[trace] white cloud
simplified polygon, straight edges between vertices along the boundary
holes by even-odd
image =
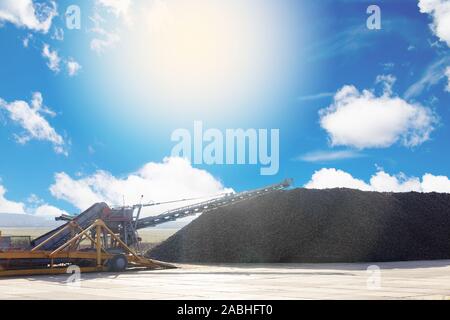
[[[25,207],[23,203],[11,201],[5,198],[5,193],[8,191],[1,184],[0,186],[0,213],[9,213],[24,214],[25,212]]]
[[[76,61],[72,58],[69,58],[69,59],[66,64],[67,64],[67,69],[69,76],[74,76],[78,73],[81,68],[81,65]]]
[[[420,79],[410,86],[406,91],[403,97],[407,100],[418,96],[423,92],[433,86],[441,82],[441,80],[445,78],[445,70],[450,61],[450,57],[446,57],[446,56],[430,64],[423,74]]]
[[[16,135],[16,138],[19,143],[23,144],[31,140],[47,141],[52,143],[56,153],[64,154],[67,155],[64,139],[60,136],[44,117],[45,114],[55,117],[55,113],[43,105],[43,99],[41,93],[35,92],[29,105],[26,101],[14,101],[9,103],[0,98],[0,110],[2,109],[6,110],[11,120],[23,128],[26,131],[20,135]]]
[[[385,71],[389,71],[391,70],[395,67],[395,63],[391,62],[386,62],[388,63],[381,63],[381,65]],[[408,50],[409,52],[409,47]]]
[[[448,82],[447,86],[446,87],[446,91],[449,92],[450,92],[450,66],[448,67],[447,67],[446,71],[446,75]]]
[[[30,41],[33,39],[33,35],[32,34],[28,34],[27,36],[23,38],[22,43],[25,48],[28,48],[29,46]]]
[[[364,155],[355,151],[351,150],[341,150],[339,151],[321,151],[311,152],[301,156],[297,159],[308,162],[323,162],[330,161],[347,159],[356,158],[364,156]]]
[[[332,146],[348,146],[360,149],[369,148],[381,148],[388,147],[400,141],[404,146],[411,147],[419,145],[430,139],[431,134],[438,119],[431,110],[419,104],[412,104],[392,94],[392,88],[395,78],[389,76],[377,77],[377,82],[383,84],[384,92],[378,96],[371,90],[365,90],[361,92],[354,86],[348,85],[339,90],[334,97],[334,104],[320,111],[320,125],[328,132]]]
[[[353,178],[350,174],[343,171],[332,168],[324,168],[314,173],[311,179],[305,186],[306,188],[313,189],[345,188],[349,188],[362,190],[367,191],[371,190],[371,187],[362,180],[357,179]]]
[[[432,192],[432,191],[444,193],[449,193],[450,191],[450,181],[448,177],[444,176],[436,176],[429,174],[427,174],[423,176],[422,184],[422,188],[424,192]]]
[[[38,206],[44,203],[42,199],[40,199],[36,194],[32,194],[27,198],[26,202],[31,205],[36,206]]]
[[[56,50],[51,50],[49,45],[48,44],[44,44],[42,52],[42,56],[46,58],[48,60],[47,64],[48,68],[56,73],[60,72],[60,65],[61,59],[58,54]]]
[[[31,214],[33,214],[40,217],[47,218],[52,218],[57,217],[63,215],[63,214],[67,215],[69,214],[65,211],[53,206],[47,204],[43,204],[35,209],[34,210]]]
[[[390,75],[378,75],[376,78],[376,84],[380,84],[384,87],[383,88],[384,95],[391,96],[393,95],[393,91],[392,89],[397,79],[392,75],[388,74]]]
[[[52,117],[56,117],[56,113],[47,107],[43,105],[43,98],[41,93],[39,92],[34,92],[32,96],[32,99],[30,103],[33,110],[40,113],[46,114]]]
[[[32,194],[26,199],[27,205],[24,204],[26,213],[32,215],[42,217],[48,219],[52,219],[55,217],[61,216],[63,214],[68,214],[67,212],[58,208],[54,206],[50,205],[36,195]]]
[[[305,187],[311,189],[349,188],[353,189],[357,189],[365,191],[392,192],[407,192],[411,191],[422,192],[433,192],[450,193],[450,180],[445,176],[437,176],[427,173],[421,179],[417,177],[409,177],[401,173],[397,175],[391,175],[381,170],[371,176],[370,181],[366,182],[360,179],[355,178],[350,174],[344,171],[332,168],[324,168],[315,172]]]
[[[332,92],[322,92],[324,93],[320,93],[313,95],[311,95],[301,96],[296,99],[299,101],[312,101],[321,99],[325,98],[329,98],[334,96],[334,93]]]
[[[94,24],[94,27],[90,31],[97,35],[91,40],[90,44],[90,48],[98,54],[102,53],[108,48],[113,46],[120,41],[120,36],[115,32],[110,32],[106,30],[100,25],[106,21],[96,12],[93,17],[89,17]]]
[[[2,0],[0,3],[0,22],[8,22],[20,27],[40,32],[47,33],[51,26],[53,18],[57,15],[57,7],[55,1],[48,1],[45,3],[35,3],[31,0]]]
[[[379,171],[371,177],[370,181],[370,185],[373,191],[388,192],[407,192],[412,191],[421,192],[422,190],[420,179],[415,177],[408,177],[401,173],[397,175],[392,176],[383,171]],[[450,192],[450,188],[448,191]]]
[[[70,57],[66,59],[61,58],[56,50],[52,50],[48,44],[44,44],[42,51],[42,56],[48,60],[47,63],[48,68],[56,73],[59,73],[61,69],[61,64],[65,64],[67,71],[68,75],[72,77],[76,75],[82,67],[74,58]],[[102,48],[97,49],[102,51]]]
[[[0,214],[4,213],[17,214],[26,214],[38,216],[49,219],[59,216],[63,214],[68,214],[67,212],[56,207],[50,205],[46,203],[41,199],[34,194],[30,195],[27,200],[27,204],[22,202],[17,202],[6,199],[5,195],[7,191],[5,187],[0,184]]]
[[[419,0],[419,4],[420,12],[429,14],[433,19],[433,23],[431,24],[431,28],[435,35],[442,41],[446,42],[450,48],[450,1],[446,0]]]
[[[131,0],[97,0],[97,4],[106,8],[106,9],[114,14],[119,17],[119,16],[123,16],[125,18],[129,17],[128,16],[129,11],[131,3]]]
[[[93,14],[90,18],[94,25],[89,31],[95,34],[90,43],[90,48],[98,54],[102,53],[107,49],[116,45],[121,40],[121,36],[120,36],[123,26],[132,27],[133,23],[131,12],[132,0],[96,0],[96,3]],[[109,25],[108,21],[102,16],[108,16],[108,12],[112,14],[120,21],[116,25],[117,27],[113,30],[109,30],[102,25]]]
[[[95,51],[98,55],[99,54],[103,53],[106,49],[115,45],[120,39],[119,35],[115,33],[106,32],[106,31],[102,29],[103,30],[102,35],[103,33],[104,38],[100,39],[101,38],[95,38],[91,40],[90,45],[91,50]]]
[[[55,174],[55,183],[50,188],[51,194],[58,199],[63,199],[81,210],[85,210],[94,203],[102,201],[101,196],[97,194],[97,187],[94,183],[98,180],[105,180],[110,174],[100,171],[90,177],[77,180],[73,179],[66,173],[62,172]],[[115,204],[119,199],[114,199]],[[105,179],[101,178],[105,177]]]
[[[105,171],[98,171],[91,175],[76,180],[63,172],[55,174],[55,182],[50,188],[51,194],[58,199],[65,200],[81,210],[85,209],[97,202],[103,201],[111,205],[121,205],[124,197],[127,204],[134,204],[139,202],[140,196],[144,194],[144,202],[155,201],[165,201],[195,197],[213,196],[219,193],[232,191],[224,188],[222,184],[207,171],[193,168],[187,159],[171,157],[164,159],[162,163],[151,162],[146,164],[139,170],[124,177],[116,177]]]

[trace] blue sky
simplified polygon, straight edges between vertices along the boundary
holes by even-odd
[[[444,75],[450,63],[450,36],[442,27],[449,19],[449,2],[433,0],[362,1],[226,0],[195,0],[189,3],[175,0],[143,1],[48,1],[8,1],[0,3],[0,178],[0,212],[22,211],[30,214],[55,215],[62,211],[77,212],[92,201],[103,200],[115,202],[135,203],[142,192],[147,199],[160,200],[194,195],[211,194],[229,188],[239,191],[274,183],[286,177],[294,178],[296,186],[321,187],[341,186],[380,191],[431,191],[450,192],[449,141],[450,106],[449,79]],[[280,129],[280,170],[275,176],[262,176],[258,165],[194,165],[162,159],[170,156],[174,143],[169,138],[176,128],[192,129],[195,120],[202,121],[205,127],[223,130],[230,128]],[[33,112],[46,122],[35,124],[31,131],[14,116],[14,101],[30,104],[37,91],[44,100]],[[81,8],[81,30],[68,30],[64,12],[73,3]],[[381,8],[381,30],[369,30],[366,26],[367,8],[372,3]]]

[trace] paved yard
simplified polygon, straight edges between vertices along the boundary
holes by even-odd
[[[0,279],[0,299],[446,299],[450,298],[450,260],[436,261],[381,263],[367,270],[370,264],[307,264],[235,265],[181,265],[177,270],[128,272],[120,274],[105,273],[81,275],[81,281],[71,286],[66,284],[67,275]]]

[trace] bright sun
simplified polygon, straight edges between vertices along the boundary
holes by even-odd
[[[152,102],[156,101],[167,107],[173,106],[202,109],[228,105],[234,100],[248,97],[262,88],[273,75],[275,67],[281,58],[283,37],[279,25],[282,17],[263,5],[264,1],[259,1],[260,6],[251,4],[252,0],[246,1],[193,0],[189,1],[178,0],[166,1],[157,0],[150,7],[140,10],[130,33],[126,35],[120,58],[127,61],[123,74],[130,82],[139,79],[138,91],[141,97],[151,94]]]

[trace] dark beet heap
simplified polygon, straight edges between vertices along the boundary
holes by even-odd
[[[147,253],[149,257],[169,262],[214,263],[244,263],[253,262],[262,263],[285,262],[356,262],[443,259],[450,259],[450,194],[390,193],[365,192],[345,189],[317,190],[296,189],[287,191],[281,191],[205,213],[164,242]]]

